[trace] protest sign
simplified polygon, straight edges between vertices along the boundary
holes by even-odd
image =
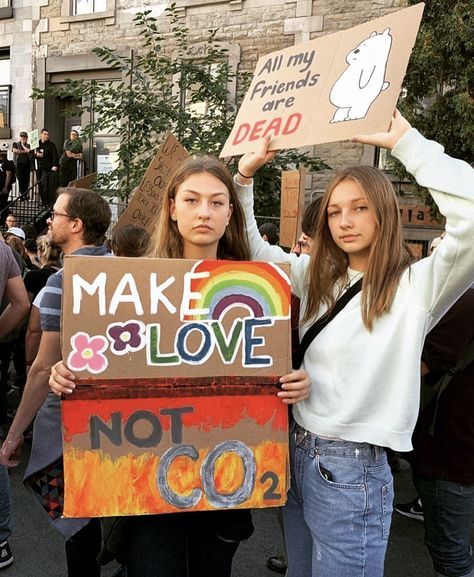
[[[115,228],[130,224],[140,225],[152,234],[159,217],[162,196],[169,179],[179,164],[189,155],[172,133],[168,133],[149,166],[141,182],[137,188],[128,206],[122,214]]]
[[[292,148],[348,139],[357,133],[371,133],[387,129],[400,92],[401,86],[422,15],[424,3],[416,5],[344,31],[338,32],[265,55],[259,59],[252,82],[237,116],[233,129],[221,152],[221,158],[257,150],[260,139],[271,135],[271,149]]]
[[[301,228],[300,223],[304,208],[305,192],[305,170],[302,166],[300,169],[291,171],[282,171],[281,188],[280,227],[279,242],[281,246],[292,248],[297,240]]]
[[[254,262],[82,257],[65,257],[62,335],[63,359],[76,374],[78,387],[62,404],[65,493],[64,515],[71,517],[125,515],[216,509],[279,506],[285,502],[287,486],[287,408],[276,395],[278,378],[290,371],[290,290],[288,266]]]
[[[38,129],[35,129],[28,133],[28,139],[31,149],[32,150],[33,150],[39,146],[39,133]]]
[[[68,184],[69,187],[76,188],[90,189],[92,185],[95,182],[97,175],[96,171],[87,175],[79,179],[72,181]]]

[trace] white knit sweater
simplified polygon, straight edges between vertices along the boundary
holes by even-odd
[[[447,217],[446,236],[433,255],[414,264],[402,275],[390,312],[374,322],[372,333],[367,330],[360,315],[360,292],[313,341],[305,354],[303,365],[312,380],[311,394],[308,399],[294,406],[294,417],[300,425],[317,435],[389,447],[398,451],[411,451],[411,436],[418,414],[420,384],[420,359],[425,336],[457,299],[474,281],[474,170],[466,163],[447,156],[440,145],[421,136],[414,128],[399,140],[392,152],[414,176],[419,184],[429,189],[442,214]],[[305,275],[310,257],[288,254],[276,246],[271,246],[260,238],[253,212],[253,197],[251,184],[247,186],[238,185],[238,194],[245,212],[252,260],[277,262],[290,261],[291,267],[292,291],[303,300],[300,310],[304,311],[306,298]],[[349,277],[355,278],[357,272],[349,269]],[[301,338],[308,326],[300,328]]]

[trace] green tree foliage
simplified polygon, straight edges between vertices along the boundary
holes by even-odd
[[[230,103],[228,91],[229,82],[236,81],[241,95],[250,81],[249,75],[244,73],[235,74],[228,65],[226,51],[216,40],[217,30],[209,30],[204,49],[199,51],[199,57],[193,57],[193,46],[188,30],[172,4],[164,13],[170,24],[171,34],[165,35],[158,30],[157,19],[148,11],[137,14],[134,21],[140,45],[130,57],[123,57],[116,50],[97,48],[92,50],[105,64],[122,72],[122,82],[103,82],[83,80],[67,80],[63,88],[48,87],[45,91],[34,89],[33,98],[73,98],[81,102],[78,113],[93,112],[91,123],[83,129],[82,139],[86,140],[98,133],[110,131],[120,136],[119,167],[111,173],[101,176],[96,186],[101,190],[116,187],[121,197],[128,197],[138,184],[167,131],[172,131],[189,152],[218,155],[232,127],[236,114],[236,107]],[[258,192],[256,213],[274,217],[279,212],[280,171],[304,165],[313,172],[327,167],[322,161],[293,150],[283,152],[271,163],[258,172],[256,186]],[[229,168],[236,169],[236,159],[231,159]]]
[[[400,109],[407,119],[427,137],[443,144],[448,154],[472,163],[474,159],[474,43],[473,0],[425,0],[426,4],[420,29],[405,79],[403,95],[399,103]],[[416,4],[419,0],[409,0],[408,5]],[[396,170],[400,175],[399,166]]]

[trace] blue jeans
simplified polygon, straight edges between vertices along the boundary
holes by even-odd
[[[11,535],[10,522],[10,496],[8,472],[5,466],[0,466],[0,543],[2,543],[8,539]]]
[[[288,577],[383,577],[384,562],[391,521],[393,497],[393,480],[384,449],[367,443],[358,443],[340,440],[323,439],[309,433],[294,423],[290,431],[290,458],[292,478],[287,503],[283,509],[288,555]]]
[[[437,575],[451,577],[474,577],[474,571],[471,553],[470,534],[474,505],[474,485],[465,485],[441,479],[431,479],[414,474],[414,483],[422,501],[424,514],[425,542],[433,561],[433,565]]]

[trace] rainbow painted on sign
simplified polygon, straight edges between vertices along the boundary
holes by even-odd
[[[202,278],[193,278],[191,284],[191,291],[195,294],[199,294],[199,298],[190,301],[190,309],[200,310],[206,310],[206,314],[200,313],[185,316],[183,320],[219,320],[230,308],[238,306],[248,308],[254,318],[261,318],[286,319],[290,318],[290,305],[291,299],[290,280],[282,270],[272,263],[250,262],[240,263],[236,261],[202,261],[194,266],[193,273],[202,273]]]

